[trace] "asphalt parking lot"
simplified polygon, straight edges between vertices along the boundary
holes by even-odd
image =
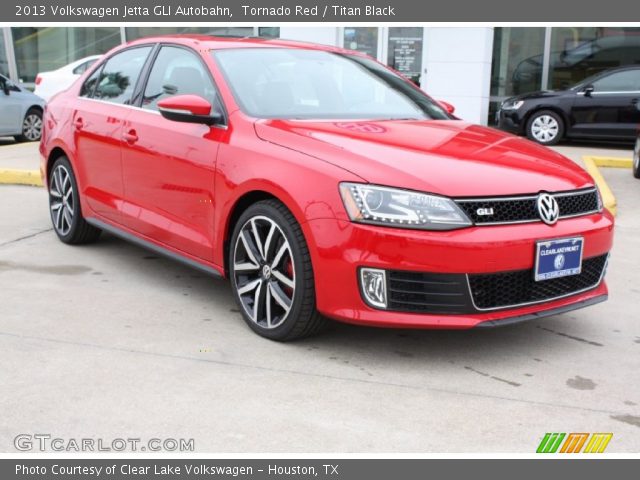
[[[193,438],[197,452],[534,452],[545,432],[613,432],[607,452],[640,452],[640,214],[640,184],[627,169],[601,170],[618,200],[617,231],[608,276],[610,299],[606,303],[551,318],[497,329],[462,331],[417,331],[374,329],[335,324],[322,336],[288,344],[272,343],[251,333],[242,320],[227,285],[107,235],[92,246],[72,247],[59,243],[49,225],[46,194],[43,188],[0,185],[0,412],[0,452],[13,452],[15,435],[41,433],[63,438]],[[0,158],[37,169],[35,145],[0,145]],[[593,147],[561,146],[559,150],[577,160],[585,151],[603,154]],[[603,151],[613,156],[631,156],[627,147]]]

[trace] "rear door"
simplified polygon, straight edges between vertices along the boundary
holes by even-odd
[[[193,50],[178,45],[162,45],[150,70],[140,105],[127,119],[124,132],[130,142],[123,147],[123,169],[126,204],[124,210],[124,219],[126,226],[139,233],[189,255],[211,261],[213,254],[214,179],[218,147],[227,135],[226,125],[207,126],[203,124],[183,123],[167,120],[158,113],[157,102],[170,96],[189,94],[201,96],[221,112],[222,108],[210,72],[200,56]]]
[[[611,73],[599,78],[592,83],[593,91],[589,94],[580,91],[576,96],[572,111],[572,130],[570,134],[589,137],[606,137],[614,139],[635,138],[637,127],[640,122],[640,111],[637,104],[640,97],[640,69],[630,69]]]
[[[76,167],[80,186],[89,205],[94,212],[111,221],[120,223],[123,193],[121,148],[123,124],[133,110],[134,96],[138,80],[153,46],[142,46],[125,50],[117,53],[107,60],[105,64],[90,76],[83,85],[73,115],[72,122],[77,160]]]

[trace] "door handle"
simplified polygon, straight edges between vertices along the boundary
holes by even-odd
[[[639,100],[638,98],[633,98],[631,101],[631,103],[635,105],[638,104]]]
[[[132,129],[127,132],[123,133],[122,137],[127,143],[132,144],[136,142],[137,142],[138,138],[136,131]]]
[[[73,124],[75,129],[77,130],[81,130],[83,128],[84,124],[83,119],[80,117],[79,117],[75,119]]]

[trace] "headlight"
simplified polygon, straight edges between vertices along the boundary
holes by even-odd
[[[502,104],[501,109],[504,110],[516,110],[520,108],[524,103],[524,100],[512,101],[507,100]]]
[[[340,183],[340,190],[345,207],[350,218],[354,222],[388,226],[393,227],[432,230],[449,230],[468,226],[473,224],[454,201],[445,197],[398,189],[366,184],[346,183]]]
[[[602,212],[603,210],[604,205],[602,197],[599,186],[596,185],[597,200],[597,204],[598,212]]]

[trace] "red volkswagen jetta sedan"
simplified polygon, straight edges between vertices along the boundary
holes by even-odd
[[[400,327],[459,328],[500,325],[564,312],[606,300],[607,289],[603,279],[613,235],[613,217],[604,209],[592,178],[572,162],[553,151],[508,134],[455,119],[443,107],[397,73],[363,54],[331,47],[274,40],[171,36],[138,40],[112,50],[69,89],[51,100],[44,115],[41,171],[48,187],[53,225],[60,240],[71,245],[95,241],[103,230],[218,276],[229,277],[244,319],[255,332],[271,339],[288,340],[318,332],[326,317],[359,324]]]

